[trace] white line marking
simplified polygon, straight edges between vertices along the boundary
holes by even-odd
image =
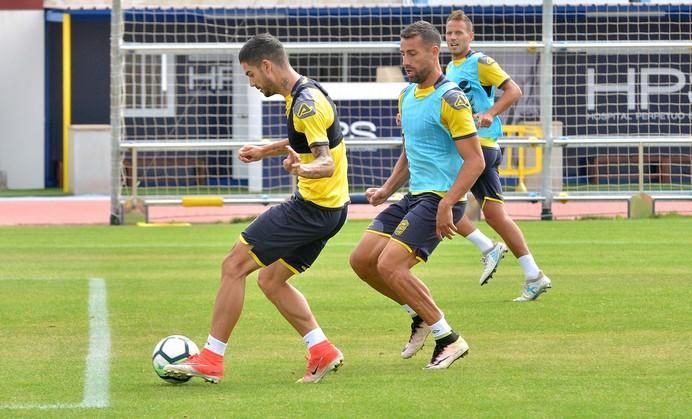
[[[107,296],[105,280],[101,278],[90,278],[89,283],[89,350],[87,355],[84,388],[84,397],[80,405],[86,408],[103,408],[109,406],[109,381],[111,342],[110,330],[108,320]]]
[[[108,320],[107,295],[105,281],[101,278],[89,278],[88,312],[89,320],[89,346],[86,361],[83,401],[78,404],[71,403],[41,404],[0,404],[0,409],[21,410],[40,410],[94,408],[104,408],[109,406],[109,385],[111,338]]]
[[[75,409],[83,407],[79,404],[4,404],[0,405],[0,409],[15,410],[41,410],[64,409]]]
[[[55,278],[48,277],[30,278],[8,277],[6,278],[0,278],[0,281],[68,281],[77,280],[77,278],[59,278],[55,277]],[[82,280],[84,279],[79,279]]]

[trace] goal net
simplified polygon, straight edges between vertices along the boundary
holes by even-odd
[[[562,189],[585,194],[641,192],[690,194],[692,190],[692,107],[692,55],[691,51],[692,7],[667,4],[629,5],[625,4],[606,7],[585,6],[555,9],[554,24],[555,42],[562,46],[554,55],[554,119],[560,121],[566,140],[562,143],[564,148]]]
[[[295,180],[283,171],[279,157],[247,165],[240,162],[235,155],[241,145],[286,138],[285,107],[281,97],[265,98],[250,86],[237,60],[237,51],[251,35],[269,31],[283,42],[296,71],[323,84],[337,105],[348,150],[350,191],[355,194],[384,182],[400,152],[400,130],[395,121],[397,95],[406,84],[400,67],[399,34],[403,27],[419,19],[433,23],[442,33],[452,6],[391,6],[224,8],[141,8],[126,1],[114,0],[113,32],[118,42],[112,58],[114,89],[112,119],[118,143],[117,173],[113,188],[120,202],[129,199],[180,198],[187,195],[215,195],[227,202],[284,198],[292,192]],[[690,194],[692,155],[690,135],[691,95],[691,5],[610,5],[556,6],[552,8],[552,44],[545,45],[542,2],[528,1],[523,5],[464,5],[463,9],[474,21],[475,39],[472,47],[493,57],[524,91],[519,101],[501,115],[504,124],[524,127],[500,141],[506,154],[501,171],[508,196],[531,199],[564,191],[592,196],[636,191]],[[443,44],[442,66],[451,59]]]
[[[348,145],[349,179],[352,193],[383,184],[400,153],[400,130],[395,121],[397,95],[406,85],[400,66],[399,33],[404,26],[418,19],[430,21],[443,32],[445,20],[451,9],[438,7],[210,9],[128,9],[125,1],[120,28],[122,42],[120,46],[122,95],[118,118],[121,124],[121,190],[124,197],[179,197],[185,195],[219,195],[229,199],[287,195],[293,187],[291,178],[282,170],[280,157],[248,165],[238,162],[235,151],[244,143],[280,139],[286,136],[285,107],[281,97],[265,98],[249,85],[236,57],[238,50],[249,37],[257,33],[271,32],[285,44],[292,64],[297,71],[322,83],[335,101],[340,114],[342,131]],[[481,24],[476,36],[480,42],[521,41],[524,46],[492,46],[495,56],[513,72],[513,77],[532,85],[525,89],[521,116],[514,111],[506,113],[506,120],[538,119],[536,65],[539,54],[526,46],[538,40],[535,15],[513,16],[478,7],[474,11],[478,22],[504,20],[502,34]],[[445,51],[441,60],[449,61],[449,54]]]

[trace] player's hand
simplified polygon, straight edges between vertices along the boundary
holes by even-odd
[[[294,151],[291,147],[287,145],[286,148],[288,155],[283,161],[283,166],[286,171],[294,175],[298,176],[300,171],[301,162],[298,153]]]
[[[490,127],[493,121],[493,116],[487,113],[478,113],[473,115],[474,119],[478,128],[485,128]]]
[[[377,206],[381,204],[386,201],[389,196],[380,188],[368,188],[365,192],[365,196],[369,203],[373,206]]]
[[[436,232],[437,236],[441,241],[445,238],[452,239],[457,231],[457,229],[453,221],[452,208],[451,206],[445,205],[441,202],[438,208],[436,216]]]
[[[245,145],[239,149],[238,154],[239,159],[243,162],[248,163],[258,161],[263,158],[262,147],[253,145]]]
[[[395,121],[397,126],[401,126],[401,114],[399,113],[397,113],[395,117]]]

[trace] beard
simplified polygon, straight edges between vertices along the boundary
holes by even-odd
[[[414,83],[420,83],[426,80],[430,73],[430,70],[426,68],[421,68],[420,70],[416,71],[414,71],[413,75],[409,76],[409,82]]]
[[[260,89],[260,92],[266,97],[270,97],[276,94],[276,93],[275,89],[271,86],[268,85]]]
[[[276,94],[278,90],[276,84],[272,82],[272,81],[265,77],[262,78],[260,86],[258,89],[265,97],[270,97]]]

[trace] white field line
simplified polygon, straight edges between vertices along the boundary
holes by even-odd
[[[107,295],[105,280],[101,278],[89,278],[88,312],[89,320],[89,347],[86,360],[83,401],[78,404],[73,403],[39,404],[0,404],[0,409],[23,410],[77,409],[84,408],[104,408],[109,406],[109,399],[111,338],[108,320]]]
[[[111,337],[108,319],[107,296],[105,280],[101,278],[89,278],[89,349],[86,360],[86,364],[84,388],[84,397],[80,407],[91,408],[103,408],[109,406],[109,385],[110,369]]]
[[[8,277],[6,278],[0,278],[0,281],[70,281],[77,280],[77,278],[62,278],[54,277],[56,278],[46,277],[37,277],[33,278],[25,277],[22,278],[18,277]]]
[[[42,410],[65,409],[77,409],[82,407],[81,404],[0,404],[0,410]]]

